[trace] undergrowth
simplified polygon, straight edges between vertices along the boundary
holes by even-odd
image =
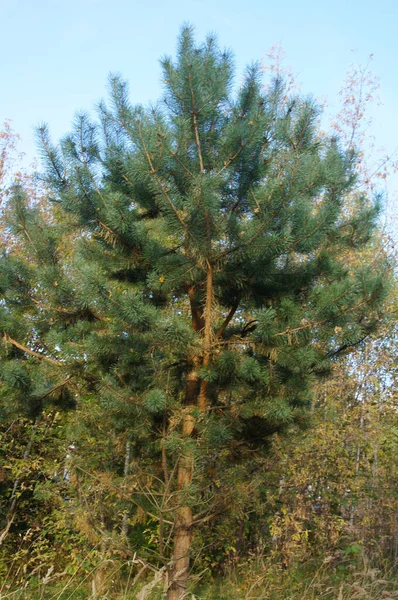
[[[193,583],[187,595],[187,600],[392,600],[398,598],[398,584],[396,567],[390,565],[374,566],[362,555],[354,558],[347,556],[345,561],[336,561],[334,556],[326,557],[320,563],[310,562],[306,564],[291,564],[287,568],[271,562],[269,558],[257,558],[242,564],[234,565],[227,574],[216,576],[205,573]],[[0,587],[0,600],[162,600],[165,596],[165,588],[168,582],[160,574],[143,568],[137,569],[124,563],[123,567],[112,565],[107,569],[102,565],[83,577],[77,571],[71,576],[51,571],[51,567],[44,575],[37,574],[29,578],[24,585],[13,586],[11,582],[3,581]]]

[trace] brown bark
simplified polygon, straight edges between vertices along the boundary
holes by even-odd
[[[179,459],[177,471],[177,489],[180,493],[180,500],[175,514],[173,548],[173,556],[170,571],[170,584],[167,591],[167,600],[181,600],[185,595],[188,582],[193,522],[192,509],[183,497],[192,482],[194,467],[194,459],[191,447],[186,443]],[[194,285],[188,290],[192,319],[192,326],[194,330],[203,332],[204,350],[202,365],[206,367],[210,361],[212,334],[213,273],[211,264],[207,261],[206,292],[206,298],[205,307],[197,300]],[[200,382],[197,370],[201,360],[195,356],[191,358],[191,369],[187,376],[185,391],[185,404],[182,425],[182,434],[185,441],[192,436],[195,425],[195,418],[191,413],[193,408],[198,406],[203,412],[207,407],[207,381]]]
[[[182,600],[185,594],[188,581],[193,519],[191,506],[184,505],[184,499],[176,510],[174,529],[174,542],[173,555],[170,573],[170,585],[167,591],[167,600]],[[193,456],[190,447],[185,447],[179,460],[177,476],[177,485],[178,491],[184,493],[192,482],[193,472]],[[185,439],[190,437],[194,428],[195,420],[193,416],[188,412],[191,407],[187,406],[184,413],[182,433]]]
[[[190,446],[184,445],[177,469],[177,489],[180,493],[179,505],[176,510],[174,524],[173,554],[169,576],[170,584],[167,591],[167,600],[181,600],[185,595],[188,582],[193,520],[192,511],[182,496],[192,482],[193,474],[193,455]],[[197,371],[199,361],[197,357],[191,357],[191,369],[187,376],[185,387],[184,410],[182,424],[182,434],[185,441],[191,437],[195,426],[195,419],[190,411],[197,405],[200,386],[200,382]],[[192,326],[195,331],[201,331],[204,325],[202,311],[195,297],[195,290],[192,286],[188,293],[191,306]]]
[[[188,294],[190,302],[191,313],[192,323],[192,327],[195,331],[199,331],[203,329],[204,325],[203,313],[201,308],[196,298],[195,293],[195,287],[193,286],[188,289]]]
[[[204,342],[203,367],[208,367],[210,360],[212,337],[212,316],[213,294],[213,270],[211,265],[208,261],[207,266],[206,289],[205,319],[204,332]],[[198,402],[200,410],[203,412],[207,409],[207,395],[208,381],[202,380],[200,387],[199,397]]]

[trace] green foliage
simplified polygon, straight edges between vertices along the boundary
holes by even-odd
[[[277,434],[304,430],[316,380],[330,373],[336,358],[363,342],[380,324],[391,281],[391,265],[384,251],[373,257],[379,202],[356,194],[357,160],[352,148],[318,130],[319,108],[312,99],[287,96],[283,81],[276,77],[264,91],[259,64],[248,68],[238,90],[232,88],[233,64],[231,53],[220,50],[214,36],[197,46],[190,28],[182,29],[176,59],[163,58],[164,101],[149,109],[130,104],[127,83],[117,76],[110,77],[110,103],[100,105],[96,122],[83,113],[76,117],[71,133],[54,146],[45,124],[37,130],[46,170],[45,179],[51,206],[32,203],[21,185],[14,185],[7,208],[7,231],[15,243],[0,254],[1,330],[0,407],[10,421],[23,413],[37,419],[54,408],[78,410],[65,418],[70,430],[56,438],[66,455],[66,441],[77,443],[76,459],[71,459],[70,508],[55,494],[47,467],[25,481],[17,456],[25,455],[22,446],[13,457],[15,490],[22,510],[25,488],[36,511],[44,510],[43,534],[34,541],[35,551],[52,559],[50,541],[83,536],[101,561],[130,555],[136,545],[157,566],[169,560],[180,507],[194,511],[198,527],[216,518],[204,535],[213,541],[205,566],[238,552],[234,543],[239,527],[254,540],[254,523],[243,524],[245,509],[261,514],[265,504],[263,483],[270,449]],[[272,510],[274,534],[289,531],[288,539],[303,548],[313,541],[305,522],[308,515]],[[333,512],[327,526],[338,538],[339,515]],[[31,521],[26,509],[20,527],[27,532]],[[252,485],[257,470],[262,473],[257,494]],[[36,568],[23,549],[26,569]],[[295,497],[311,503],[313,499],[295,490]],[[48,508],[56,496],[59,513]],[[293,460],[302,459],[299,446]],[[231,517],[229,527],[221,514]]]
[[[152,389],[145,395],[144,400],[144,405],[150,412],[155,413],[161,413],[165,410],[167,403],[167,399],[165,395],[162,390],[156,389]]]

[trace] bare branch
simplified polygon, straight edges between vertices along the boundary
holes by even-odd
[[[53,359],[42,354],[34,351],[12,339],[8,334],[4,332],[3,335],[3,341],[12,345],[22,351],[34,357],[54,365],[57,366],[62,366],[63,364],[61,361]]]
[[[215,335],[215,339],[221,338],[223,334],[228,325],[232,319],[237,310],[239,306],[240,298],[237,298],[233,305],[232,306],[227,316],[222,324],[220,328],[216,333]]]

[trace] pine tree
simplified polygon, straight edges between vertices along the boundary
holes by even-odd
[[[73,131],[54,146],[45,125],[38,132],[46,166],[51,212],[30,206],[22,188],[16,186],[9,207],[9,231],[23,243],[24,256],[4,250],[1,260],[2,397],[15,400],[30,414],[38,414],[48,402],[68,407],[94,392],[105,410],[115,414],[115,427],[127,428],[134,452],[171,496],[163,525],[172,529],[173,554],[160,557],[170,561],[168,600],[181,599],[187,587],[191,541],[196,528],[226,503],[212,487],[210,502],[206,490],[206,472],[220,466],[217,457],[222,448],[233,461],[238,445],[264,449],[271,433],[300,418],[309,404],[314,380],[329,373],[333,361],[376,329],[388,287],[388,265],[350,267],[347,254],[371,244],[380,208],[378,203],[356,194],[356,209],[351,210],[356,181],[357,154],[319,131],[319,108],[311,98],[285,97],[283,80],[276,78],[264,89],[259,64],[248,68],[238,92],[234,92],[232,55],[220,50],[214,37],[197,46],[189,26],[179,36],[177,59],[163,58],[164,101],[148,109],[130,104],[127,84],[118,75],[110,78],[111,104],[101,103],[97,123],[84,114],[77,115]]]

